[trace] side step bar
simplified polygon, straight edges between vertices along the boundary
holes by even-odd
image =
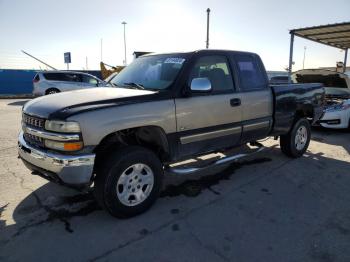
[[[199,167],[169,167],[165,168],[165,171],[173,175],[187,175],[196,173],[204,170],[208,168],[211,168],[215,166],[218,166],[229,163],[234,162],[242,158],[262,151],[267,148],[260,144],[259,143],[259,148],[255,151],[251,153],[246,153],[238,154],[221,158],[206,165]],[[258,144],[253,144],[256,145]]]

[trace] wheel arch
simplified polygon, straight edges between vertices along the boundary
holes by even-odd
[[[95,146],[94,152],[96,155],[96,163],[99,163],[103,156],[111,152],[111,151],[118,150],[118,148],[130,145],[137,145],[142,146],[149,149],[155,153],[159,157],[162,162],[166,162],[170,160],[171,153],[170,146],[166,133],[163,128],[157,126],[150,125],[144,126],[136,127],[120,130],[115,131],[104,136],[96,147]]]
[[[314,108],[312,104],[301,104],[297,106],[295,114],[295,121],[299,120],[301,118],[314,118]]]

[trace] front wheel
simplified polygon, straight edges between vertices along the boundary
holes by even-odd
[[[283,153],[290,157],[296,158],[302,156],[306,151],[309,145],[311,137],[311,130],[310,125],[307,119],[303,118],[302,118],[295,122],[295,123],[289,133],[280,137],[280,146]]]
[[[161,162],[153,152],[144,148],[136,146],[131,146],[123,148],[116,152],[111,154],[100,166],[97,171],[95,183],[95,196],[100,205],[104,208],[111,214],[116,217],[122,218],[131,217],[146,211],[154,203],[158,196],[161,188],[163,176],[163,170]]]

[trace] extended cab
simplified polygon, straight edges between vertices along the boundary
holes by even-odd
[[[19,155],[23,161],[34,173],[68,186],[93,186],[97,201],[114,216],[122,217],[135,215],[148,209],[156,199],[160,191],[164,171],[169,169],[169,164],[198,155],[232,148],[270,136],[279,137],[282,151],[290,157],[299,157],[306,151],[310,140],[310,123],[319,120],[323,113],[324,90],[321,84],[298,84],[270,86],[263,64],[259,56],[253,53],[218,50],[202,50],[193,52],[147,55],[139,58],[119,73],[110,83],[115,87],[81,90],[52,95],[35,99],[27,103],[23,108],[22,131],[19,135]],[[182,174],[192,173],[190,170],[172,170]],[[223,158],[215,163],[225,163]]]

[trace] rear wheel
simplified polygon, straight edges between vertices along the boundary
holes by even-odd
[[[61,92],[57,89],[55,88],[51,88],[47,90],[46,90],[45,94],[47,95],[51,94],[55,94]]]
[[[282,152],[286,154],[287,156],[295,158],[298,157],[302,156],[306,151],[309,145],[311,137],[311,132],[310,125],[307,119],[303,118],[302,118],[295,122],[295,123],[289,133],[280,137],[280,145]]]
[[[163,176],[163,170],[161,162],[153,152],[144,148],[136,146],[132,146],[123,148],[116,152],[111,154],[100,166],[97,171],[95,183],[95,196],[100,205],[104,208],[111,214],[116,217],[123,218],[134,216],[143,212],[150,208],[157,198],[161,188]]]

